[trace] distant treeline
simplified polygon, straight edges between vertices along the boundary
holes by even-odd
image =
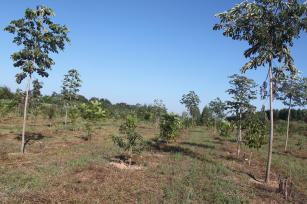
[[[125,119],[128,114],[134,114],[137,118],[141,119],[150,120],[155,120],[155,113],[159,112],[159,114],[166,112],[166,108],[162,107],[157,107],[153,105],[144,105],[138,104],[134,105],[130,105],[124,102],[120,103],[112,104],[108,99],[102,98],[93,97],[88,99],[82,95],[77,95],[77,98],[74,103],[79,104],[84,103],[88,103],[91,101],[98,101],[101,103],[101,107],[106,111],[107,117],[111,118],[120,119]],[[50,95],[46,95],[34,98],[31,90],[29,93],[29,111],[35,107],[42,106],[47,104],[55,106],[56,111],[63,115],[63,108],[64,100],[63,95],[58,93],[54,92]],[[0,106],[2,101],[12,101],[14,105],[18,107],[18,111],[22,116],[22,108],[24,104],[24,93],[21,89],[17,89],[16,92],[12,92],[8,87],[0,87]]]
[[[108,99],[92,97],[93,98],[88,99],[82,95],[78,95],[76,102],[79,103],[88,103],[96,100],[100,102],[103,109],[106,110],[109,117],[120,118],[125,118],[127,114],[132,113],[136,114],[136,118],[144,118],[148,119],[150,118],[154,119],[154,113],[157,111],[155,106],[151,105],[144,105],[138,104],[134,105],[130,105],[126,103],[120,103],[112,104]],[[0,100],[14,100],[22,106],[23,106],[24,92],[18,88],[14,93],[9,88],[5,87],[0,87]],[[58,105],[59,107],[63,106],[63,95],[54,92],[50,95],[41,96],[39,100],[41,104],[51,104]],[[290,121],[303,121],[307,122],[307,109],[292,109]],[[288,114],[288,109],[274,109],[274,120],[287,120]],[[266,110],[265,112],[259,111],[255,113],[258,118],[265,120],[265,118],[270,119],[270,111]],[[208,115],[204,115],[204,111],[200,117],[199,123],[204,123],[201,121],[205,120]],[[226,120],[236,120],[235,116],[229,116]],[[31,91],[30,93],[30,108],[31,106]],[[166,112],[165,108],[159,111]]]

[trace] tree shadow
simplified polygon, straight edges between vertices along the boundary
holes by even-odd
[[[26,132],[25,135],[25,142],[24,146],[28,145],[29,144],[30,146],[31,142],[32,142],[41,140],[45,138],[46,138],[48,137],[41,134],[43,133],[32,133]],[[16,137],[14,138],[18,140],[21,141],[22,137],[22,135],[20,134]],[[47,136],[50,137],[52,136]]]
[[[186,142],[182,142],[179,144],[193,146],[204,148],[207,149],[215,149],[215,146],[213,145],[209,145],[201,144]]]
[[[215,164],[215,162],[204,157],[204,155],[191,151],[190,149],[181,147],[177,145],[164,143],[163,142],[155,141],[157,142],[153,141],[152,142],[148,142],[148,144],[151,150],[162,152],[175,153],[180,153],[186,156],[188,156],[194,159],[196,159],[200,161]]]

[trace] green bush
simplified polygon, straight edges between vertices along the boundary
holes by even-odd
[[[178,135],[179,131],[181,127],[181,122],[179,117],[177,114],[169,113],[165,113],[164,115],[163,113],[160,123],[160,137],[163,141],[168,142],[172,140],[175,140]]]

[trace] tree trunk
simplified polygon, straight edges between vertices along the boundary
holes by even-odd
[[[251,150],[249,158],[249,167],[251,164],[252,154],[253,152]]]
[[[27,112],[28,99],[29,91],[31,80],[31,73],[28,78],[28,82],[26,88],[26,94],[24,108],[24,115],[23,122],[22,137],[21,149],[21,153],[24,154],[25,137],[26,122]]]
[[[65,125],[65,127],[67,123],[68,109],[68,104],[66,104],[65,107],[65,123],[64,121]]]
[[[272,65],[272,59],[270,59],[269,66],[270,84],[270,138],[269,142],[268,157],[267,164],[266,175],[265,182],[268,183],[269,183],[270,179],[270,173],[271,163],[272,153],[273,141],[274,129],[273,106],[273,97],[274,99],[273,92],[273,82]]]
[[[237,142],[238,143],[237,150],[237,157],[239,157],[240,153],[241,146],[242,134],[242,113],[240,108],[239,119],[239,128]]]
[[[287,147],[289,134],[289,124],[290,120],[291,108],[291,99],[290,97],[290,102],[288,110],[288,114],[287,125],[286,140],[285,145],[285,151],[287,151]]]

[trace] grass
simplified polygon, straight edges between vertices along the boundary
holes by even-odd
[[[82,120],[78,124],[76,130],[69,124],[65,127],[60,119],[54,120],[51,128],[49,120],[38,118],[39,124],[28,131],[42,136],[32,138],[27,144],[25,157],[18,154],[20,143],[16,138],[20,133],[21,118],[14,118],[10,120],[1,120],[0,125],[0,203],[6,196],[7,202],[30,203],[54,203],[58,202],[67,203],[104,203],[108,202],[117,203],[250,203],[269,202],[286,203],[282,195],[277,193],[269,186],[256,182],[252,177],[260,180],[264,178],[266,153],[266,146],[256,152],[250,168],[245,160],[236,158],[236,144],[232,138],[222,138],[203,127],[191,129],[181,134],[177,141],[169,144],[159,144],[154,141],[159,134],[159,130],[154,128],[151,124],[141,122],[137,130],[148,142],[148,146],[142,154],[135,156],[134,161],[142,168],[138,170],[128,169],[119,169],[109,163],[122,153],[119,148],[112,143],[111,135],[117,135],[120,121],[106,121],[100,126],[96,128],[92,141],[85,141],[81,138],[86,134],[82,127]],[[295,146],[296,140],[300,139],[301,135],[290,135],[290,153],[282,152],[283,136],[276,136],[272,166],[273,175],[290,175],[298,190],[292,202],[304,202],[306,194],[306,161],[304,150],[300,150]],[[248,154],[249,150],[243,147],[243,154]],[[305,137],[302,144],[306,144]],[[29,121],[29,125],[35,125]],[[271,177],[276,180],[275,176]]]

